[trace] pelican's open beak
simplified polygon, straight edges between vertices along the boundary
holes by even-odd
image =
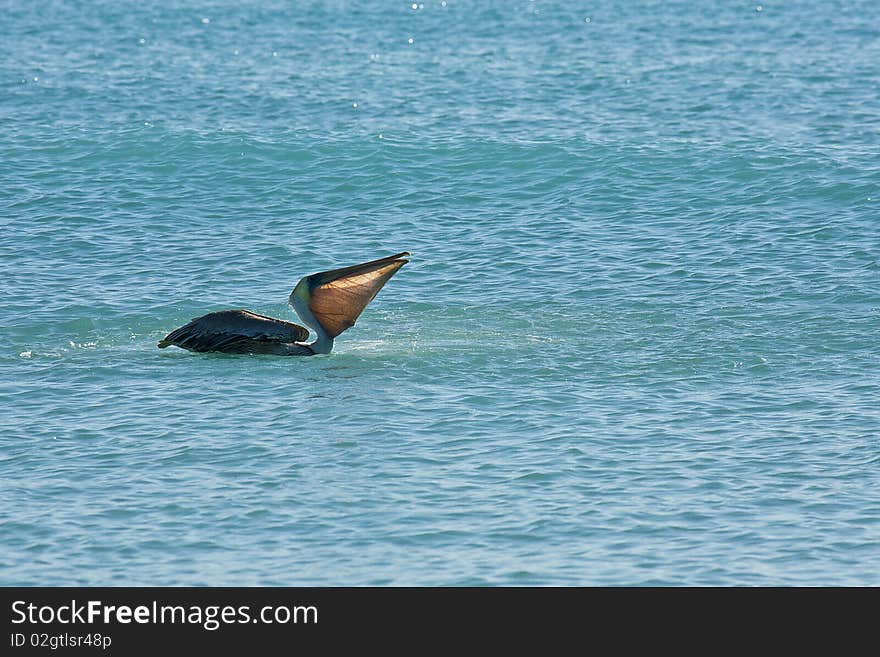
[[[358,317],[390,278],[408,261],[404,257],[410,255],[407,251],[392,256],[344,268],[314,274],[306,277],[309,293],[309,309],[331,339],[347,329],[353,326]]]

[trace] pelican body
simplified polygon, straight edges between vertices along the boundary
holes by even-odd
[[[290,295],[288,301],[304,324],[315,332],[316,339],[308,344],[309,330],[297,324],[239,309],[214,312],[197,318],[170,333],[157,344],[159,348],[174,346],[197,352],[219,352],[241,354],[267,354],[287,356],[303,356],[331,353],[335,337],[352,326],[366,307],[390,278],[407,262],[408,251],[391,256],[348,267],[312,274],[301,279]]]

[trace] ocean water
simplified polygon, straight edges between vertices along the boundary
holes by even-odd
[[[3,1],[0,22],[0,291],[0,583],[8,585],[880,585],[880,37],[874,1],[624,1],[231,2],[45,1]],[[155,346],[168,331],[205,312],[239,307],[294,320],[285,298],[302,275],[403,251],[414,255],[328,356],[300,358],[198,354]]]

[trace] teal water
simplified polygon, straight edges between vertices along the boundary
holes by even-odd
[[[0,584],[285,585],[880,584],[880,35],[874,2],[465,1],[395,2],[21,2],[3,2],[0,24],[0,250],[2,261],[0,336]],[[403,251],[414,255],[328,356],[295,359],[197,354],[155,347],[159,338],[196,315],[236,306],[293,320],[284,301],[301,275]]]

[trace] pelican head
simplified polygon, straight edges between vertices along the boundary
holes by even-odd
[[[315,331],[318,339],[308,346],[316,353],[329,353],[332,348],[334,338],[355,324],[358,317],[390,278],[407,262],[408,251],[391,256],[344,268],[316,273],[301,279],[290,295],[288,302],[305,324]]]

